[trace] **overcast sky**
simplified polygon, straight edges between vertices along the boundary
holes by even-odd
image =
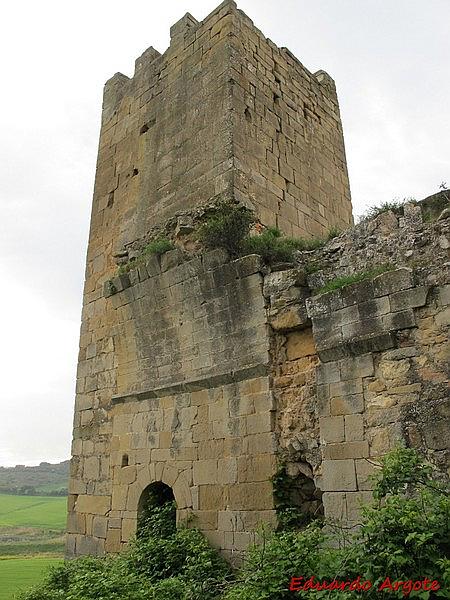
[[[2,92],[0,98],[0,316],[0,466],[61,460],[69,457],[83,275],[98,137],[103,83],[118,70],[131,77],[136,59],[150,44],[163,53],[169,42],[169,27],[188,11],[200,21],[216,6],[219,0],[126,0],[64,0],[16,0],[3,5],[0,44],[2,67]],[[326,70],[336,81],[341,107],[355,214],[360,214],[368,206],[395,198],[412,197],[419,199],[435,192],[442,181],[450,182],[450,35],[450,0],[241,0],[238,4],[276,45],[288,47],[311,71]]]

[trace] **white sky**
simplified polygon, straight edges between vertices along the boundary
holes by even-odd
[[[0,100],[0,307],[0,465],[61,460],[69,457],[81,299],[85,255],[98,137],[103,83],[118,70],[132,76],[135,59],[150,45],[164,52],[169,42],[169,27],[188,11],[201,21],[216,6],[219,0],[166,0],[162,2],[135,0],[65,0],[16,0],[2,5],[0,47],[2,82]],[[360,214],[367,206],[410,195],[419,199],[435,192],[442,181],[450,182],[450,35],[450,0],[241,0],[238,4],[273,42],[289,48],[312,72],[324,68],[336,81],[341,106],[355,214]]]

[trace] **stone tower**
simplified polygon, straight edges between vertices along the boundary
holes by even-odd
[[[135,533],[138,509],[150,485],[161,483],[172,489],[181,521],[190,513],[214,545],[228,554],[246,548],[259,521],[276,521],[271,478],[276,471],[280,434],[274,374],[276,367],[273,332],[284,328],[276,319],[277,307],[269,309],[266,301],[294,285],[298,299],[299,282],[279,275],[264,284],[260,261],[255,255],[231,262],[218,251],[185,260],[180,250],[171,251],[118,279],[116,260],[171,221],[181,226],[187,214],[222,199],[233,199],[252,208],[262,223],[294,236],[318,236],[333,227],[344,229],[353,223],[341,121],[334,82],[325,72],[310,73],[287,48],[279,48],[261,33],[233,1],[226,0],[200,23],[188,13],[171,28],[171,43],[164,55],[149,47],[137,61],[132,79],[117,73],[105,84],[102,119],[87,261],[77,381],[68,522],[68,556],[119,551]],[[301,366],[295,385],[313,376],[318,359],[310,329],[300,329],[288,344],[288,358]],[[289,330],[305,322],[297,309],[287,315]],[[312,475],[306,462],[302,468],[309,482]]]

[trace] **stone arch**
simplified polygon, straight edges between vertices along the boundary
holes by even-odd
[[[127,541],[137,532],[137,519],[140,499],[146,488],[153,484],[159,482],[166,485],[172,489],[177,509],[177,523],[181,522],[190,514],[191,510],[196,508],[195,501],[191,492],[191,484],[189,476],[186,471],[181,471],[173,465],[166,463],[156,463],[139,469],[135,482],[129,485],[126,497],[126,511],[130,516],[124,520],[122,525],[125,530],[123,539]]]

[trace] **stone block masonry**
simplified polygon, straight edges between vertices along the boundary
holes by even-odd
[[[275,340],[274,385],[278,422],[278,456],[295,476],[298,465],[310,465],[316,486],[321,490],[325,516],[352,526],[358,526],[361,503],[370,501],[373,484],[371,477],[377,470],[380,458],[400,444],[419,449],[444,479],[448,478],[450,463],[449,421],[450,407],[450,318],[448,290],[450,279],[448,247],[444,240],[450,240],[450,222],[448,218],[426,224],[422,222],[419,204],[413,222],[390,213],[362,223],[314,253],[303,253],[297,267],[266,275],[264,289],[269,302],[268,313]],[[377,276],[318,295],[306,297],[318,282],[368,269],[367,254],[376,256],[380,265],[395,260],[399,266]],[[321,266],[310,275],[306,275],[301,264]],[[368,237],[367,230],[378,232],[376,239]],[[413,208],[407,205],[404,210],[406,216]]]
[[[70,488],[73,510],[69,523],[69,539],[73,554],[118,552],[135,532],[139,500],[150,483],[160,481],[171,487],[175,497],[180,522],[193,514],[195,523],[224,553],[240,552],[253,538],[256,524],[261,521],[276,522],[270,479],[276,470],[274,420],[274,407],[268,373],[270,343],[262,291],[263,280],[261,260],[256,255],[220,264],[217,253],[213,252],[166,269],[170,256],[160,261],[153,258],[128,275],[116,277],[105,288],[114,316],[107,343],[97,344],[80,362],[72,478]],[[108,393],[112,383],[115,394]]]
[[[203,252],[195,243],[189,249],[175,234],[177,249],[131,263],[143,245],[159,231],[188,230],[194,215],[224,199],[251,206],[263,226],[277,225],[285,234],[309,236],[352,225],[351,207],[337,97],[332,79],[323,72],[312,74],[285,48],[276,48],[231,1],[226,1],[200,23],[188,14],[171,28],[171,45],[163,55],[150,47],[137,61],[132,79],[117,73],[105,86],[102,121],[87,260],[77,379],[68,513],[67,556],[115,553],[125,548],[136,531],[138,514],[150,484],[164,484],[172,490],[177,506],[177,520],[200,527],[212,544],[233,560],[254,540],[258,522],[278,522],[272,477],[283,470],[290,479],[291,502],[307,513],[357,522],[359,501],[370,498],[370,477],[377,459],[399,441],[422,448],[443,473],[448,465],[445,426],[448,396],[448,286],[448,223],[424,225],[412,208],[400,221],[392,212],[359,235],[357,227],[320,250],[299,255],[296,264],[269,269],[255,254],[231,261],[224,251]],[[414,264],[329,294],[312,294],[316,284],[361,264],[365,247],[375,256],[398,260],[416,242],[429,267],[425,276]],[[117,261],[127,255],[130,270],[118,276]]]
[[[248,544],[259,519],[274,522],[274,508],[270,479],[276,469],[275,405],[270,381],[270,335],[261,265],[256,256],[229,263],[214,253],[186,261],[179,249],[153,259],[128,274],[116,277],[116,258],[172,219],[222,200],[235,200],[252,208],[265,226],[275,225],[288,234],[308,236],[353,223],[338,102],[333,82],[325,73],[312,74],[286,49],[275,47],[231,1],[225,1],[200,23],[188,13],[171,28],[171,45],[163,55],[151,47],[136,60],[133,78],[117,73],[105,85],[86,272],[75,407],[67,554],[71,555],[120,551],[135,530],[140,493],[153,481],[162,481],[174,489],[179,519],[194,511],[196,524],[225,552],[239,552]]]
[[[137,60],[134,76],[130,79],[120,73],[111,78],[105,85],[92,221],[92,236],[98,242],[101,232],[104,246],[111,244],[117,249],[146,235],[150,229],[179,213],[222,198],[233,198],[253,208],[265,225],[276,225],[287,234],[307,236],[325,233],[330,227],[344,228],[352,223],[351,205],[343,138],[337,98],[333,81],[324,71],[313,75],[285,48],[278,48],[260,32],[234,2],[227,0],[200,23],[188,14],[171,29],[171,45],[162,56],[151,47]],[[110,254],[99,251],[95,266],[97,275]]]

